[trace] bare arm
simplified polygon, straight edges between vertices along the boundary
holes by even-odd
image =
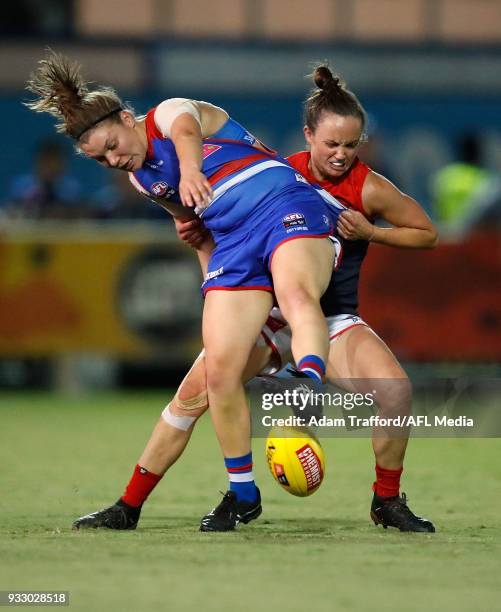
[[[193,210],[182,205],[176,202],[156,197],[152,195],[139,192],[142,195],[163,208],[176,219],[188,220],[198,218]]]
[[[392,225],[389,229],[375,226],[361,213],[353,210],[345,211],[339,216],[338,231],[343,238],[350,240],[360,239],[401,248],[434,248],[438,242],[438,231],[423,209],[414,199],[400,191],[389,181],[375,172],[370,172],[365,181],[362,192],[362,198],[364,209],[369,217],[380,217]]]
[[[212,235],[205,227],[200,218],[196,216],[192,209],[186,208],[180,204],[152,196],[139,190],[140,194],[160,205],[172,215],[174,220],[177,235],[183,242],[196,250],[203,276],[206,275],[210,258],[215,245]]]
[[[196,250],[203,276],[205,277],[207,273],[208,269],[208,264],[211,257],[212,251],[214,247],[214,244],[211,237],[202,247]]]
[[[206,177],[201,171],[203,158],[202,153],[202,139],[218,131],[229,117],[223,109],[207,103],[179,98],[174,98],[160,103],[155,112],[155,121],[158,127],[166,137],[170,137],[175,146],[180,165],[181,177],[179,187],[179,192],[183,205],[191,207],[198,206],[204,207],[208,204],[212,195],[212,188]]]
[[[190,114],[184,114],[177,117],[171,127],[171,138],[175,146],[180,166],[180,174],[179,193],[183,205],[191,207],[198,206],[202,207],[208,204],[212,195],[212,188],[205,175],[201,172],[202,162],[202,134],[200,126]]]
[[[129,180],[133,186],[140,195],[157,204],[163,208],[175,218],[183,220],[198,219],[198,218],[192,208],[188,208],[177,202],[162,198],[157,197],[146,191],[135,178],[133,173],[129,173]]]
[[[195,215],[193,209],[184,207],[182,204],[165,199],[156,197],[151,194],[144,189],[134,176],[133,173],[129,173],[129,178],[132,184],[140,195],[147,198],[162,207],[173,216],[176,230],[178,237],[186,244],[196,249],[204,276],[206,273],[207,267],[210,256],[215,245],[210,231],[206,229],[203,223],[199,217]]]
[[[213,251],[215,244],[211,234],[204,226],[202,221],[198,219],[186,221],[174,218],[177,236],[186,244],[196,249],[203,275],[206,276],[209,261]]]

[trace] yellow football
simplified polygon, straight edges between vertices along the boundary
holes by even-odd
[[[269,468],[274,478],[283,489],[294,496],[305,497],[314,493],[322,483],[325,472],[325,464],[324,453],[319,441],[314,437],[313,433],[305,428],[285,427],[276,427],[271,430],[266,442],[266,456]]]

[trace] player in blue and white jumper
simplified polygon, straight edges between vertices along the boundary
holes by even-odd
[[[229,118],[224,110],[207,103],[173,99],[160,104],[143,118],[137,118],[110,87],[90,91],[80,72],[80,67],[63,56],[51,52],[39,64],[27,87],[39,98],[27,104],[33,111],[50,113],[59,119],[58,129],[74,139],[78,150],[108,168],[130,172],[136,188],[159,201],[176,215],[183,217],[194,208],[212,234],[216,245],[206,264],[204,291],[203,335],[208,397],[212,418],[230,476],[232,497],[237,504],[241,522],[247,522],[261,513],[260,495],[253,478],[250,444],[250,421],[242,381],[249,355],[266,320],[275,297],[292,330],[292,350],[297,368],[320,383],[324,375],[329,346],[328,331],[319,302],[330,281],[335,255],[333,243],[328,239],[337,220],[338,209],[327,206],[314,188],[284,160],[269,150],[224,137]]]

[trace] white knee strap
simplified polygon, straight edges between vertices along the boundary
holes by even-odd
[[[185,416],[179,416],[172,414],[169,403],[165,408],[162,413],[162,417],[166,423],[178,429],[183,431],[187,431],[192,425],[196,420],[197,417]]]

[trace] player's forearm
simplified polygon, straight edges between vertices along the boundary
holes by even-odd
[[[369,241],[373,243],[382,244],[399,248],[420,249],[430,249],[435,247],[438,243],[438,234],[436,230],[432,228],[428,229],[424,229],[401,227],[381,228],[383,227],[373,226],[374,228],[372,236]]]
[[[194,132],[183,132],[177,136],[174,143],[179,161],[181,176],[194,171],[199,172],[202,166],[202,146],[201,135],[197,134]]]
[[[202,139],[200,126],[193,121],[188,121],[188,126],[181,126],[173,124],[172,139],[175,145],[180,167],[179,193],[182,204],[188,207],[193,207],[204,208],[208,205],[213,194],[211,186],[207,178],[201,171],[203,158],[202,151]]]
[[[138,191],[139,194],[154,203],[158,205],[168,212],[176,220],[183,222],[194,219],[199,219],[193,210],[185,207],[179,202],[154,196],[152,194],[142,191]]]
[[[167,200],[159,202],[157,198],[156,203],[157,203],[176,219],[183,221],[185,221],[198,218],[193,209],[188,208],[179,203]]]

